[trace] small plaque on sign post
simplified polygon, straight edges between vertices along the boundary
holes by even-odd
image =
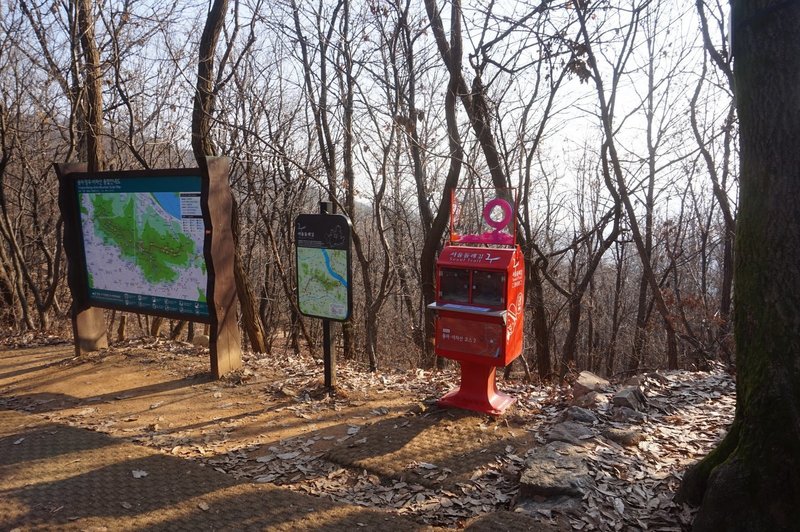
[[[297,270],[297,285],[298,305],[301,313],[307,316],[339,321],[346,321],[350,317],[352,306],[350,236],[351,227],[348,217],[338,214],[304,214],[297,217],[295,223],[295,231]]]

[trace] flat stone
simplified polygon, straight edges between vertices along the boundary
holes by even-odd
[[[590,392],[597,392],[610,385],[610,382],[589,371],[582,371],[572,386],[573,390],[573,397],[579,397],[585,395]]]
[[[636,445],[644,439],[644,436],[641,431],[636,430],[624,429],[610,427],[602,430],[602,435],[608,439],[621,445],[630,447]]]
[[[529,453],[526,468],[521,475],[519,496],[519,500],[537,500],[541,502],[543,498],[572,497],[582,497],[591,481],[588,470],[580,454],[562,454],[548,446],[535,449],[533,453]]]
[[[646,419],[646,415],[630,408],[623,406],[613,407],[611,412],[613,421],[628,423],[641,423]]]
[[[209,347],[209,336],[207,335],[200,334],[194,336],[192,340],[192,345],[200,347]]]
[[[631,386],[618,391],[612,398],[612,403],[617,406],[626,407],[640,412],[646,410],[647,404],[647,399],[638,387]]]
[[[582,424],[571,421],[564,421],[552,427],[545,435],[545,440],[549,442],[558,441],[569,443],[575,445],[583,445],[587,443],[587,440],[591,439],[594,435],[591,429]]]
[[[576,496],[561,495],[553,497],[545,497],[537,496],[530,499],[519,499],[513,511],[535,517],[552,517],[552,513],[561,514],[567,514],[574,513],[580,510],[581,506],[581,498]],[[536,523],[536,528],[532,530],[544,530],[541,523]]]
[[[564,420],[574,421],[582,423],[591,424],[598,422],[598,418],[588,409],[577,406],[571,406],[561,414],[561,419]]]
[[[585,408],[598,407],[609,404],[609,400],[607,396],[601,393],[593,391],[573,399],[574,405]]]
[[[544,447],[547,451],[553,452],[560,456],[574,457],[576,456],[583,457],[585,454],[585,450],[580,446],[573,445],[573,444],[561,441],[553,441],[546,444]]]

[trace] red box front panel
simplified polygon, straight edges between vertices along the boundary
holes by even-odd
[[[471,320],[464,316],[452,317],[440,314],[436,321],[436,351],[440,352],[446,356],[453,353],[474,355],[495,359],[504,357],[505,341],[505,326],[500,322],[494,322]]]

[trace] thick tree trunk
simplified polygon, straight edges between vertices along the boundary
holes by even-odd
[[[800,520],[800,363],[800,212],[796,204],[800,191],[800,153],[795,142],[800,136],[800,92],[796,89],[800,73],[800,43],[795,33],[800,24],[800,3],[759,0],[735,0],[732,7],[734,35],[735,75],[741,139],[740,207],[738,216],[735,262],[734,328],[737,351],[737,416],[731,431],[717,449],[686,473],[681,493],[689,502],[703,501],[694,525],[694,531],[742,530],[751,531],[797,530]]]
[[[214,63],[215,51],[219,35],[222,29],[228,4],[227,0],[215,0],[209,11],[203,32],[201,36],[198,63],[198,73],[192,118],[192,148],[195,158],[199,161],[201,157],[217,155],[211,134],[211,118],[214,112],[216,95],[214,91]]]
[[[102,170],[103,160],[103,147],[100,138],[102,133],[103,117],[102,92],[102,78],[99,53],[96,45],[94,27],[94,19],[92,11],[93,0],[78,0],[78,17],[80,33],[80,40],[85,62],[85,69],[87,109],[86,130],[87,156],[87,169],[90,173]]]

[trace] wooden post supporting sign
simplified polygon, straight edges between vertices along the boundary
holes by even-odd
[[[63,219],[63,236],[64,248],[67,259],[67,282],[72,295],[71,317],[76,356],[95,351],[108,348],[108,342],[106,326],[103,310],[90,304],[87,297],[88,291],[87,280],[83,266],[80,226],[76,222],[75,216],[68,216],[64,213],[73,212],[77,203],[75,190],[69,177],[72,173],[87,172],[87,163],[65,163],[54,165],[59,182],[59,204]]]
[[[223,157],[208,157],[201,161],[201,167],[209,178],[204,181],[203,195],[208,196],[202,202],[210,224],[206,231],[205,251],[209,282],[208,297],[210,322],[211,328],[209,342],[212,375],[216,378],[241,367],[241,343],[237,320],[237,296],[234,272],[235,248],[231,227],[232,197],[228,181],[230,166],[230,159]]]

